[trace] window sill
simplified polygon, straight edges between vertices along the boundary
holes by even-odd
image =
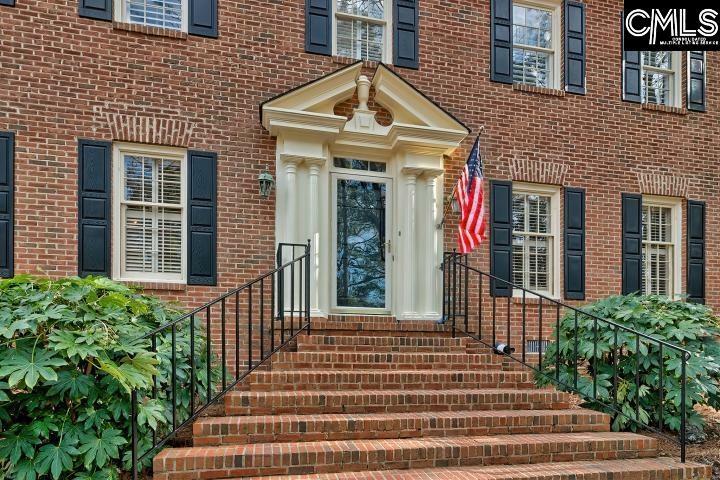
[[[540,297],[534,296],[528,294],[525,299],[525,305],[540,305]],[[523,298],[521,294],[520,295],[514,294],[512,298],[512,303],[515,305],[523,305]],[[548,299],[543,298],[543,304],[547,306],[552,302],[560,302],[561,300],[553,296],[547,296]]]
[[[131,32],[147,34],[148,35],[164,37],[185,40],[187,39],[188,33],[177,30],[138,24],[113,21],[113,27],[115,30],[119,30]]]
[[[332,58],[333,63],[343,65],[347,65],[354,64],[360,60],[354,58],[335,55],[333,55]],[[378,61],[368,60],[362,60],[363,68],[374,69],[378,67],[382,63]]]
[[[158,281],[121,280],[119,282],[129,286],[136,287],[144,290],[167,291],[185,291],[188,286],[184,283],[178,283]]]
[[[647,110],[660,112],[681,115],[687,115],[688,113],[687,109],[680,107],[674,107],[662,105],[643,103],[642,108],[643,110]]]
[[[541,87],[524,84],[517,83],[513,83],[513,90],[530,93],[533,93],[551,96],[560,97],[564,97],[566,95],[564,90]]]

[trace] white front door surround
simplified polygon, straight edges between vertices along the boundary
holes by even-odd
[[[335,301],[336,266],[333,240],[334,176],[341,175],[350,178],[374,175],[370,173],[335,168],[334,158],[339,157],[386,163],[386,171],[376,177],[385,178],[391,195],[387,207],[390,218],[387,229],[389,268],[387,285],[387,314],[403,319],[438,320],[441,314],[441,288],[442,230],[437,228],[442,212],[444,155],[450,154],[469,133],[466,128],[386,67],[379,66],[372,80],[375,91],[375,101],[392,113],[393,123],[388,126],[380,126],[367,106],[371,83],[361,72],[361,64],[355,64],[265,103],[262,108],[263,125],[277,140],[277,175],[276,242],[312,242],[311,314],[316,317],[350,310],[337,307]],[[333,107],[338,103],[353,97],[357,89],[358,105],[351,120],[334,114]],[[377,309],[351,309],[354,314],[379,313]]]

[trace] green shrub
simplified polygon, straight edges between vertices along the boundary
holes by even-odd
[[[617,361],[618,386],[617,390],[618,408],[622,415],[617,415],[613,424],[613,429],[637,429],[636,408],[638,395],[640,402],[638,422],[644,425],[657,426],[659,422],[660,390],[660,367],[659,348],[656,343],[641,339],[639,351],[639,369],[636,368],[637,336],[618,327],[618,350],[614,351],[616,328],[599,320],[597,330],[597,352],[595,352],[595,322],[587,315],[579,315],[576,332],[574,312],[567,312],[560,322],[559,353],[559,377],[562,384],[573,386],[578,371],[578,387],[589,407],[610,413],[615,394],[613,386],[613,360]],[[692,354],[687,363],[687,388],[686,397],[689,425],[703,426],[703,418],[691,409],[697,404],[720,408],[720,323],[707,306],[671,300],[663,296],[611,296],[581,309],[586,312],[686,349]],[[664,346],[662,359],[664,394],[663,426],[670,431],[679,431],[681,404],[681,352]],[[538,384],[543,385],[552,383],[548,377],[555,379],[558,344],[553,341],[549,346],[544,360],[543,375],[537,375]],[[576,336],[578,340],[578,369],[576,369],[574,356]],[[636,370],[640,378],[640,389],[636,388]],[[594,380],[598,397],[594,397]]]
[[[157,339],[157,354],[152,352],[150,342],[137,340],[145,333],[177,316],[178,311],[155,299],[102,277],[53,280],[20,276],[0,282],[0,460],[0,477],[28,480],[44,478],[62,479],[103,480],[119,478],[119,472],[130,468],[130,390],[134,388],[149,389],[156,374],[158,397],[155,401],[143,397],[138,411],[140,451],[148,450],[150,439],[149,428],[163,430],[171,420],[168,397],[171,348],[169,333]],[[178,410],[180,419],[187,418],[191,393],[187,386],[190,364],[185,361],[178,363]],[[205,340],[199,327],[196,335],[197,373],[200,386],[208,384],[203,364]],[[178,328],[176,349],[178,358],[189,358],[188,328]]]

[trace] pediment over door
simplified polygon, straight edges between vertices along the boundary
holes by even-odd
[[[305,135],[347,148],[359,147],[385,152],[394,152],[401,148],[420,153],[439,155],[451,153],[470,132],[467,127],[397,74],[384,65],[377,67],[371,80],[362,74],[362,63],[359,62],[291,90],[264,103],[261,107],[263,126],[274,136],[286,136]],[[374,102],[387,110],[392,115],[392,124],[380,125],[375,119],[375,112],[368,108],[369,94],[372,86],[374,93]],[[335,106],[355,97],[357,93],[358,102],[351,119],[335,114]]]

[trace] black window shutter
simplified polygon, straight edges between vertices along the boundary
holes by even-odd
[[[216,38],[218,37],[218,7],[217,0],[189,0],[188,7],[189,7],[188,16],[188,33],[191,35]]]
[[[188,276],[187,283],[193,285],[216,285],[217,279],[217,154],[209,152],[189,151],[188,156],[189,165],[188,172]]]
[[[622,194],[622,294],[625,295],[641,291],[643,271],[642,262],[642,196],[635,194]]]
[[[112,0],[79,0],[79,16],[94,19],[108,21],[112,21]]]
[[[688,53],[688,91],[687,108],[693,111],[702,112],[706,112],[706,72],[706,53],[701,51],[692,51]]]
[[[502,83],[513,84],[512,65],[512,53],[513,47],[512,24],[512,0],[491,0],[491,80]]]
[[[15,0],[0,0],[0,5],[11,6],[15,6]]]
[[[706,206],[704,202],[692,201],[688,201],[687,210],[687,222],[688,228],[687,239],[688,247],[687,260],[688,264],[687,269],[687,291],[689,301],[699,303],[705,303],[705,234]]]
[[[8,278],[13,277],[14,273],[14,134],[11,132],[0,132],[0,277]]]
[[[565,298],[571,300],[585,300],[585,190],[577,188],[565,188],[564,220],[564,243],[565,247],[564,268]]]
[[[491,232],[490,254],[491,258],[491,275],[508,282],[512,282],[512,182],[494,180],[490,184],[491,196],[490,210]],[[491,292],[493,296],[502,297],[512,296],[512,285],[499,281],[491,281]]]
[[[305,24],[305,48],[307,52],[325,55],[332,55],[332,16],[331,0],[306,0]]]
[[[79,250],[79,276],[96,275],[111,276],[111,270],[111,158],[112,146],[110,142],[83,140],[79,140],[78,152],[79,160],[79,193],[78,197],[79,227]]]
[[[586,94],[585,80],[586,76],[586,54],[585,50],[586,42],[585,4],[569,0],[565,2],[565,87],[567,92],[577,94]]]
[[[393,63],[398,66],[416,69],[419,68],[419,0],[395,0],[393,13],[394,23],[394,29],[393,33],[394,43],[394,58]]]
[[[642,103],[641,90],[641,52],[637,51],[625,51],[623,38],[624,32],[624,14],[621,14],[621,29],[620,33],[621,37],[622,69],[622,99],[629,102]]]

